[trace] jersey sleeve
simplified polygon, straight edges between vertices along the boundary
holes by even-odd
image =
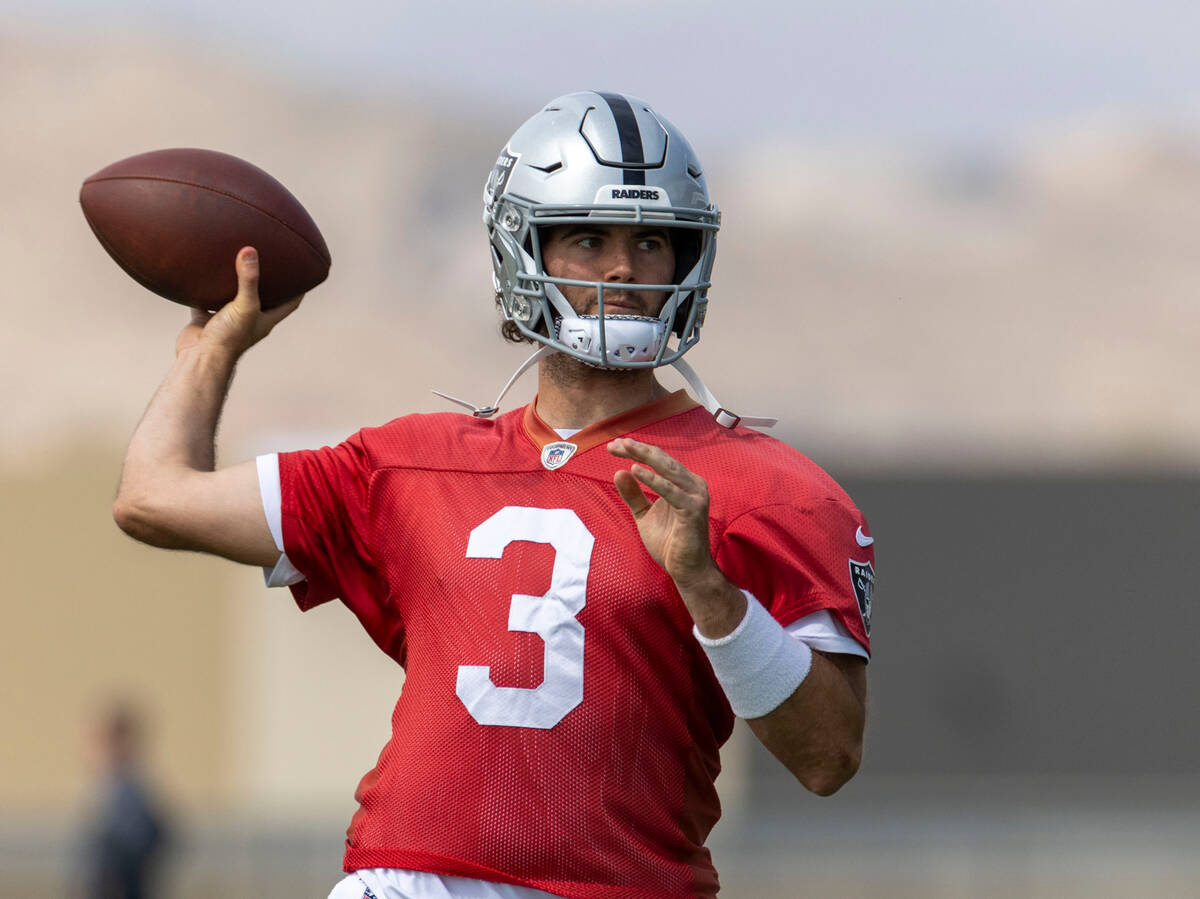
[[[286,555],[305,579],[289,586],[302,611],[340,597],[375,637],[386,589],[378,577],[370,540],[369,509],[372,467],[361,431],[338,446],[279,454],[282,538]]]
[[[780,504],[747,511],[730,522],[715,543],[714,556],[720,568],[735,585],[754,594],[780,624],[786,627],[816,611],[827,609],[869,655],[870,603],[874,577],[873,539],[867,536],[866,523],[860,512],[851,505],[827,498],[808,507]]]

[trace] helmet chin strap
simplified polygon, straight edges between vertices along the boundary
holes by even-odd
[[[558,285],[552,282],[546,282],[544,286],[546,297],[556,314],[555,318],[569,318],[578,314],[561,291]],[[548,328],[552,325],[547,323]]]
[[[741,424],[753,427],[769,428],[778,423],[778,417],[761,417],[739,416],[724,408],[707,387],[694,369],[680,358],[669,364],[680,373],[701,403],[713,416],[715,421],[723,427],[731,429]],[[480,407],[436,390],[431,392],[449,401],[470,410],[474,417],[488,418],[497,413],[505,395],[521,376],[538,362],[559,351],[549,346],[543,346],[524,361],[506,383],[492,405]]]
[[[465,408],[469,409],[474,417],[483,418],[488,418],[497,413],[501,402],[508,391],[527,370],[544,358],[559,351],[549,346],[542,346],[522,363],[504,386],[492,405],[481,407],[436,390],[430,391],[440,397]]]
[[[778,423],[778,417],[739,416],[723,407],[707,387],[694,369],[681,358],[669,364],[676,369],[689,385],[701,403],[713,416],[717,423],[726,428],[733,428],[741,424],[753,427],[770,428]]]

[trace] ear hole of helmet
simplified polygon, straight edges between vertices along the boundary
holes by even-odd
[[[534,339],[522,331],[515,321],[503,318],[500,324],[500,330],[504,339],[513,343],[537,343]],[[549,336],[549,327],[543,314],[534,327],[534,331],[545,336]],[[497,307],[503,316],[504,297],[502,288],[497,284],[495,299]],[[533,246],[532,235],[526,237],[523,245],[526,252],[537,259]],[[502,265],[501,256],[493,244],[492,249],[494,267],[499,271]]]
[[[675,228],[671,230],[671,238],[675,254],[676,265],[674,279],[674,283],[679,284],[691,271],[700,260],[702,243],[702,236],[699,230]],[[689,292],[686,299],[676,309],[672,326],[673,333],[681,339],[693,304],[693,292]]]
[[[701,232],[697,230],[680,228],[671,228],[670,234],[675,256],[675,270],[673,283],[679,284],[695,266],[700,259],[701,251]]]

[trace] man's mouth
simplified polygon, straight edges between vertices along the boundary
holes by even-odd
[[[606,315],[611,314],[638,315],[645,314],[642,305],[632,298],[618,297],[606,297],[604,299],[604,311]],[[594,314],[599,314],[599,303],[593,313]]]

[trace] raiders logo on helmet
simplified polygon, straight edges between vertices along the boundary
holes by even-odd
[[[498,158],[489,176],[485,186],[485,194],[488,202],[492,202],[504,192],[519,157],[510,153],[506,148]]]

